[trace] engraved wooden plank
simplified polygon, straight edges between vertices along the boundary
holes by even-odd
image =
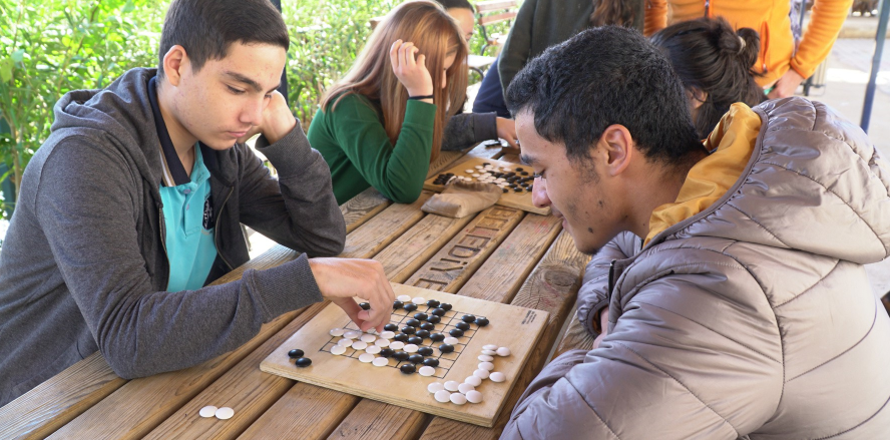
[[[420,208],[433,194],[424,190],[418,200],[411,204],[393,204],[388,207],[348,235],[344,251],[338,256],[346,258],[370,258],[388,245],[405,231],[422,219],[424,215]]]
[[[520,166],[503,160],[485,159],[473,157],[449,167],[441,173],[451,173],[457,176],[475,179],[472,174],[481,174],[482,168],[487,163],[493,167],[505,167],[515,172],[517,178],[532,178],[532,168],[525,166]],[[550,207],[536,207],[532,200],[532,193],[520,187],[520,192],[507,188],[508,192],[502,193],[497,203],[498,205],[521,209],[525,211],[548,216],[551,212]],[[444,189],[444,185],[435,183],[438,173],[425,181],[424,189],[439,192]],[[525,183],[530,184],[533,180],[529,180]],[[523,177],[522,173],[527,173]]]
[[[491,255],[479,269],[458,292],[458,294],[498,302],[510,302],[537,263],[553,242],[561,230],[561,223],[556,217],[528,214]]]
[[[497,439],[509,419],[512,410],[521,395],[543,366],[562,325],[574,303],[580,283],[582,272],[590,257],[580,253],[575,247],[571,235],[563,231],[545,255],[532,274],[523,285],[512,304],[544,310],[550,313],[548,322],[541,337],[535,346],[528,361],[506,401],[506,407],[497,419],[493,428],[486,428],[435,416],[423,433],[421,439],[437,439],[450,440],[456,438]]]
[[[327,439],[332,439],[357,438],[386,440],[408,438],[416,438],[426,423],[428,416],[423,413],[363,398],[356,407]]]
[[[457,291],[522,219],[525,214],[520,210],[495,205],[481,212],[471,223],[452,239],[415,273],[405,281],[407,285],[435,290],[450,292]]]
[[[468,223],[474,219],[471,215],[460,219],[454,219],[432,214],[429,214],[411,228],[384,250],[377,254],[374,259],[380,262],[383,266],[388,279],[393,282],[403,282],[410,276]]]
[[[34,439],[43,438],[77,416],[127,382],[115,374],[101,355],[96,352],[33,389],[28,393],[0,408],[0,439]]]
[[[144,438],[150,440],[159,440],[175,438],[192,439],[232,439],[243,431],[293,385],[293,381],[280,376],[265,374],[258,369],[259,363],[330,303],[326,301],[307,307],[305,311],[270,338],[231,369],[170,416]],[[198,415],[200,409],[208,405],[233,408],[235,415],[224,423],[214,418],[203,418]]]
[[[371,187],[360,193],[340,206],[341,213],[342,213],[346,222],[346,233],[350,232],[391,204],[392,202],[387,199],[375,189]]]
[[[303,440],[327,438],[361,399],[359,397],[309,384],[298,382],[243,433],[238,440]]]

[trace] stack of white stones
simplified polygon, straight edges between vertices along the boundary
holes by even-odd
[[[438,402],[445,403],[450,402],[460,405],[467,403],[479,403],[483,401],[483,394],[475,389],[482,384],[483,379],[489,379],[495,382],[503,382],[507,379],[504,373],[493,371],[495,356],[505,357],[511,354],[508,347],[499,347],[493,344],[483,346],[482,353],[477,357],[481,361],[472,375],[466,378],[462,384],[455,381],[448,381],[444,383],[436,382],[429,384],[428,390]]]

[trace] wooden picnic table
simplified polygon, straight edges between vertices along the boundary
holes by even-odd
[[[259,334],[239,348],[191,368],[128,381],[115,375],[99,352],[87,357],[0,409],[0,439],[35,438],[68,439],[199,439],[203,438],[274,439],[357,438],[389,439],[416,438],[471,439],[498,438],[517,399],[548,359],[563,326],[570,320],[582,272],[589,258],[578,251],[555,217],[538,215],[496,205],[476,215],[457,220],[421,212],[420,207],[433,193],[425,191],[417,202],[409,205],[393,204],[371,188],[341,206],[347,222],[347,242],[342,257],[372,258],[382,263],[390,281],[547,311],[550,320],[511,392],[493,429],[467,424],[299,382],[259,371],[260,362],[327,305],[323,302],[285,314],[261,327]],[[224,282],[239,279],[245,270],[270,268],[298,257],[296,253],[278,245],[217,281]],[[200,418],[196,413],[206,405],[233,407],[236,416],[226,421]],[[503,154],[499,145],[491,148],[481,144],[466,155],[516,161],[515,154]],[[430,177],[463,159],[464,153],[444,152],[431,167]],[[477,225],[484,225],[492,234],[484,239],[466,236]],[[457,246],[472,252],[451,252]]]

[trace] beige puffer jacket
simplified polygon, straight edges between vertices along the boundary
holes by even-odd
[[[890,168],[878,155],[863,132],[821,104],[797,98],[767,102],[754,109],[762,120],[747,166],[728,191],[698,213],[666,228],[640,250],[640,240],[624,232],[593,258],[579,300],[579,317],[587,322],[609,293],[609,332],[598,349],[569,351],[548,364],[526,391],[515,408],[502,438],[545,439],[815,439],[890,439],[890,320],[871,290],[862,265],[887,258],[890,241]]]

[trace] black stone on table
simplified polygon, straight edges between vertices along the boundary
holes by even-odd
[[[429,338],[430,336],[430,332],[427,330],[420,329],[422,330],[417,330],[416,334],[416,338],[417,337],[421,338],[421,342],[423,338]]]
[[[403,301],[395,300],[393,304],[393,309],[399,309],[403,307],[405,305],[401,302]]]
[[[417,336],[410,336],[407,341],[408,343],[418,345],[423,343],[423,337]]]
[[[407,360],[413,364],[417,364],[423,362],[424,358],[424,356],[420,354],[410,354]]]
[[[403,305],[403,309],[409,312],[416,310],[418,307],[416,304],[412,303],[408,303]]]
[[[414,334],[416,330],[414,326],[408,325],[401,327],[401,332],[405,334],[410,335]]]
[[[416,372],[416,368],[414,364],[408,363],[401,365],[399,368],[402,373],[407,374],[411,374]]]
[[[455,324],[455,327],[463,331],[466,331],[470,329],[470,325],[466,322],[465,322],[462,321]]]
[[[441,320],[440,316],[434,315],[430,315],[427,319],[427,320],[429,323],[436,324],[440,322]]]
[[[419,327],[421,323],[421,321],[417,319],[413,318],[411,318],[405,321],[406,326],[407,325],[413,327]]]
[[[410,354],[404,351],[395,351],[397,352],[393,353],[392,357],[400,361],[403,361],[408,359],[409,355]]]
[[[383,348],[378,354],[382,357],[388,358],[393,356],[395,352],[393,349],[389,348]]]
[[[439,300],[431,299],[427,301],[427,305],[432,308],[438,307],[440,304]]]
[[[446,313],[446,309],[445,309],[441,307],[437,307],[430,311],[430,314],[436,316],[442,316]]]
[[[431,347],[425,346],[424,347],[420,347],[417,352],[419,354],[423,356],[429,356],[433,355],[433,350]]]
[[[296,366],[301,367],[305,367],[310,366],[312,362],[310,358],[305,357],[301,357],[297,359],[296,358],[295,364]]]
[[[443,341],[445,339],[445,335],[441,333],[433,333],[430,335],[430,339],[435,342]]]
[[[423,321],[427,319],[428,317],[427,313],[419,312],[415,314],[414,313],[414,318],[418,320]]]
[[[435,367],[439,365],[439,360],[436,358],[427,358],[423,360],[423,365],[428,366]]]
[[[462,316],[462,321],[468,323],[474,322],[476,318],[475,316],[470,314],[467,314]]]
[[[452,305],[448,303],[442,303],[441,305],[440,303],[440,308],[441,308],[446,311],[448,311],[452,309]]]
[[[393,331],[393,332],[398,330],[398,325],[397,325],[393,323],[389,323],[384,326],[384,330],[389,331]]]
[[[427,322],[423,322],[419,327],[420,329],[428,331],[431,331],[435,329],[435,325],[433,323]]]
[[[449,334],[454,337],[460,337],[464,335],[464,331],[457,328],[456,328],[449,330]]]
[[[394,340],[402,342],[406,342],[408,340],[409,336],[408,334],[404,333],[397,333],[393,338]]]
[[[477,317],[475,321],[476,324],[480,327],[484,327],[488,325],[489,324],[489,320],[487,318],[483,317]]]
[[[293,349],[288,352],[288,356],[291,358],[300,358],[304,356],[304,351],[300,349]]]
[[[450,344],[446,344],[444,343],[438,346],[439,350],[443,353],[450,353],[454,351],[454,346]]]

